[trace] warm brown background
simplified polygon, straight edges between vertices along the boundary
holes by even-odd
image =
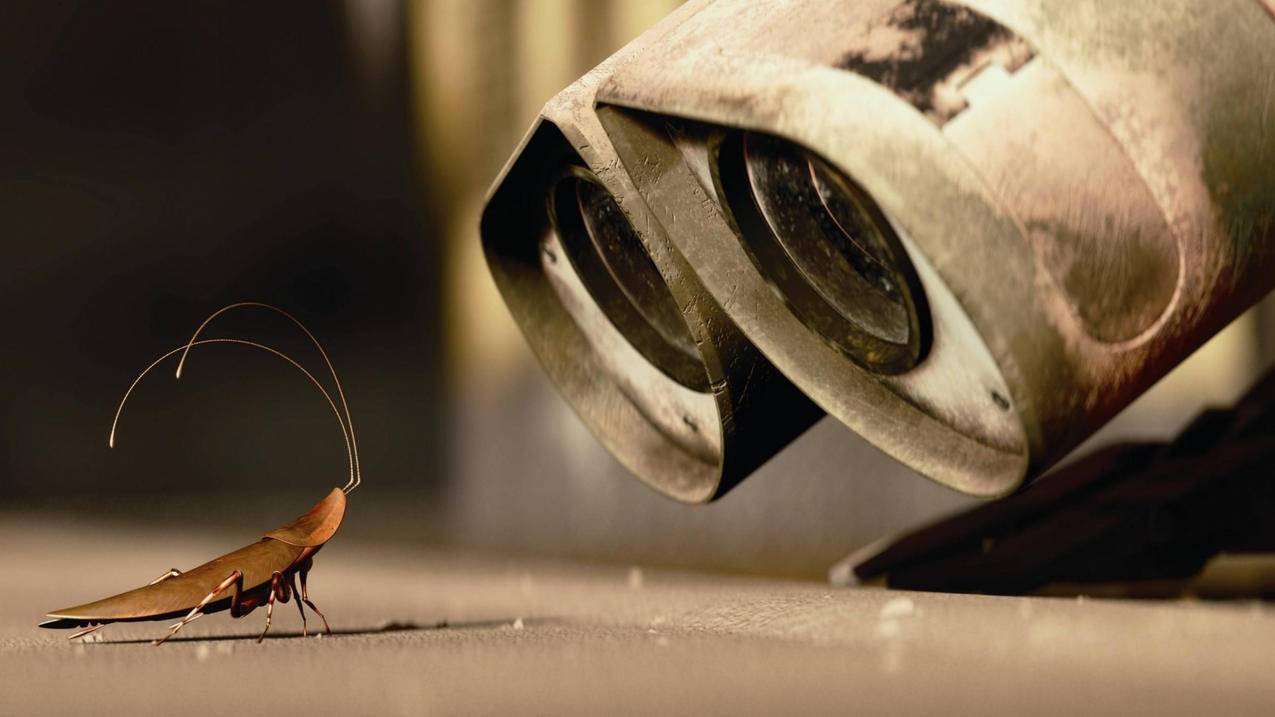
[[[545,99],[671,9],[675,0],[477,0],[226,3],[134,1],[7,3],[0,26],[0,309],[6,335],[0,350],[0,507],[78,524],[96,519],[145,525],[147,520],[261,530],[253,521],[303,507],[344,475],[339,436],[321,400],[286,365],[240,348],[213,347],[196,354],[182,383],[158,371],[132,399],[115,451],[105,448],[109,420],[118,396],[146,361],[183,341],[204,314],[229,301],[255,298],[289,307],[326,340],[347,384],[361,439],[368,483],[353,499],[349,535],[409,542],[426,540],[813,577],[852,547],[968,502],[900,468],[833,422],[824,422],[723,501],[706,509],[677,506],[638,486],[600,449],[542,377],[486,276],[475,233],[482,195]],[[1169,436],[1205,401],[1230,401],[1274,355],[1271,310],[1249,314],[1173,380],[1121,417],[1108,435]],[[247,313],[222,325],[310,356],[282,322]]]

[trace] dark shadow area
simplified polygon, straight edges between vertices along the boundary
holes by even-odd
[[[0,26],[0,157],[0,293],[0,317],[9,338],[0,347],[0,500],[86,493],[111,501],[144,494],[306,488],[340,483],[345,458],[339,432],[320,395],[288,365],[245,349],[210,345],[178,383],[169,366],[149,377],[130,401],[117,450],[107,450],[106,437],[115,405],[132,378],[155,357],[184,341],[207,313],[230,302],[255,299],[290,309],[325,342],[345,382],[373,485],[436,489],[442,480],[443,386],[438,376],[441,236],[435,229],[433,199],[417,168],[403,22],[392,23],[372,55],[358,47],[342,3],[176,3],[142,0],[117,4],[79,2],[15,3]],[[210,335],[247,337],[280,347],[313,367],[322,364],[293,326],[270,315],[243,312],[213,326]]]
[[[899,537],[874,554],[849,558],[842,569],[852,568],[856,582],[877,582],[899,589],[997,594],[1100,595],[1107,597],[1165,598],[1182,596],[1275,599],[1275,483],[1270,479],[1275,447],[1275,371],[1271,371],[1230,408],[1205,410],[1170,443],[1121,443],[1093,453],[1058,470],[1015,495],[973,509]]]

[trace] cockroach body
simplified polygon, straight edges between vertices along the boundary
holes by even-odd
[[[145,586],[93,602],[50,612],[40,627],[55,629],[80,628],[69,639],[86,636],[111,623],[177,619],[167,634],[153,644],[163,644],[190,622],[206,614],[228,610],[233,618],[243,617],[264,604],[267,608],[266,625],[258,640],[263,639],[270,627],[275,602],[288,603],[295,595],[303,626],[303,634],[308,635],[304,603],[322,618],[326,632],[331,632],[325,617],[308,597],[307,578],[315,554],[334,536],[344,518],[347,494],[362,482],[353,427],[341,384],[325,351],[314,336],[293,316],[271,305],[247,302],[227,306],[207,318],[185,346],[166,353],[141,372],[122,398],[112,428],[109,445],[114,446],[116,425],[130,393],[150,370],[179,351],[183,354],[176,373],[179,378],[187,353],[193,346],[212,343],[230,343],[258,348],[279,356],[304,373],[323,394],[340,422],[349,460],[350,476],[345,488],[336,488],[305,514],[283,526],[269,532],[258,541],[184,572],[172,569]],[[217,316],[229,310],[244,307],[265,308],[285,316],[299,326],[322,355],[339,395],[340,409],[322,384],[304,367],[280,351],[258,343],[236,338],[197,339],[201,331]]]
[[[344,515],[346,505],[345,494],[335,487],[330,494],[307,513],[288,524],[268,533],[259,541],[212,560],[185,572],[173,569],[148,585],[111,597],[82,605],[58,610],[48,614],[51,619],[39,626],[49,628],[86,628],[70,637],[80,637],[113,622],[123,622],[180,619],[172,628],[170,636],[200,615],[229,609],[232,617],[242,617],[263,604],[267,606],[267,631],[271,620],[274,600],[287,603],[295,593],[304,625],[305,617],[302,601],[323,618],[322,614],[308,597],[306,583],[314,556],[335,533]],[[295,581],[300,576],[300,590]]]

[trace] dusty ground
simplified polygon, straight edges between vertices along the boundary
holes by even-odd
[[[220,614],[193,623],[182,638],[157,649],[144,640],[162,632],[158,623],[108,627],[99,642],[76,644],[34,626],[45,611],[134,587],[172,566],[187,567],[245,541],[219,536],[67,523],[44,515],[0,516],[0,571],[6,582],[0,612],[0,714],[250,713],[276,715],[471,713],[935,713],[1271,713],[1275,708],[1275,608],[1258,603],[1114,602],[1096,600],[1003,598],[863,590],[830,590],[822,585],[610,566],[593,566],[362,544],[339,536],[318,558],[311,591],[337,631],[332,637],[303,639],[294,606],[276,612],[276,628],[260,646],[251,639],[265,619],[259,612],[237,621]]]

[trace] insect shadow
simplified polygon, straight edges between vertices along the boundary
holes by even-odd
[[[328,637],[367,636],[396,633],[428,632],[448,630],[486,630],[504,628],[509,628],[519,621],[526,626],[553,624],[558,621],[553,618],[529,618],[522,617],[514,619],[469,621],[456,623],[445,621],[429,624],[421,624],[409,621],[393,621],[377,627],[363,628],[333,629]],[[245,633],[176,637],[169,641],[175,643],[204,643],[208,642],[257,640],[257,636]],[[298,631],[271,632],[263,639],[266,641],[300,639],[307,636]],[[143,638],[137,639],[115,640],[88,643],[84,644],[99,646],[149,644],[151,640]]]

